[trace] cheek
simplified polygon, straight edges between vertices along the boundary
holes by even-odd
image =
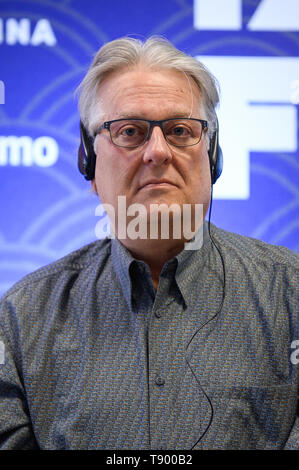
[[[100,198],[102,203],[106,203],[110,202],[112,193],[112,187],[113,187],[112,183],[113,179],[112,177],[111,168],[106,162],[104,156],[98,153],[96,162],[95,173],[94,185],[97,192]]]
[[[95,176],[96,189],[102,202],[114,204],[118,195],[124,195],[128,196],[134,180],[134,176],[137,171],[137,166],[134,159],[128,159],[128,154],[121,149],[113,152],[114,149],[105,149],[105,145],[98,150],[96,163]]]
[[[211,182],[210,167],[208,155],[205,153],[200,155],[194,153],[192,162],[186,174],[187,189],[189,192],[190,199],[194,202],[205,204],[208,204],[210,200],[211,188]]]
[[[194,181],[196,180],[202,184],[206,185],[210,185],[211,180],[210,177],[210,167],[208,153],[205,151],[200,150],[191,154],[189,161],[184,161],[184,166],[183,164],[182,170],[184,173],[187,181]]]

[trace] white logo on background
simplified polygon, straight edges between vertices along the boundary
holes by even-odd
[[[194,0],[194,27],[199,30],[242,30],[242,0]],[[266,0],[262,0],[247,24],[247,29],[254,31],[299,31],[299,4],[298,0]]]
[[[4,166],[8,165],[15,166],[29,166],[36,165],[42,167],[48,167],[54,165],[58,159],[59,149],[57,142],[52,137],[44,136],[34,139],[28,136],[23,136],[19,137],[15,136],[9,136],[5,137],[3,135],[0,139],[0,166]]]
[[[299,104],[299,80],[294,80],[291,84],[291,92],[290,101],[294,104],[296,105]]]
[[[219,138],[224,156],[224,167],[221,177],[215,186],[215,197],[222,199],[247,199],[250,195],[250,173],[249,158],[250,152],[297,152],[297,112],[293,102],[299,98],[298,88],[299,66],[299,59],[287,57],[242,57],[220,56],[197,56],[218,79],[221,86],[221,102],[218,114],[219,120]]]
[[[34,27],[32,27],[30,19],[26,18],[19,19],[9,18],[5,21],[0,17],[0,44],[5,43],[8,45],[16,45],[14,44],[37,46],[44,44],[48,46],[54,46],[57,41],[50,22],[46,19],[39,19]]]

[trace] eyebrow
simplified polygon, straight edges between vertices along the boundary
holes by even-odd
[[[133,113],[123,113],[118,116],[117,115],[117,119],[143,119],[147,120],[147,119],[143,114]],[[186,112],[180,112],[172,113],[163,119],[180,118],[188,118],[190,114],[190,113]]]

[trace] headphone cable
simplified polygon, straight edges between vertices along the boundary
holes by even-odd
[[[201,385],[187,358],[186,354],[189,347],[194,338],[200,330],[210,322],[215,319],[222,310],[226,294],[226,278],[225,265],[223,257],[220,249],[216,243],[211,233],[210,226],[211,213],[212,209],[213,193],[213,184],[211,187],[211,198],[209,210],[208,225],[208,231],[211,242],[216,249],[220,257],[222,265],[223,275],[223,286],[222,299],[220,307],[214,315],[196,331],[186,346],[185,359],[190,370],[200,388],[206,397],[209,403],[211,410],[211,414],[209,422],[204,432],[192,447],[191,450],[195,449],[194,448],[206,434],[212,423],[214,415],[214,410],[213,405],[211,400]]]

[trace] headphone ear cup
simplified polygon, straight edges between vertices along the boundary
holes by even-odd
[[[222,172],[223,166],[223,156],[222,151],[219,145],[219,133],[218,120],[217,122],[217,127],[210,140],[210,144],[208,152],[210,162],[211,180],[212,184],[216,184],[215,183],[220,176]]]
[[[223,166],[223,155],[221,147],[218,144],[218,148],[216,162],[213,171],[213,184],[215,183],[220,176],[222,172]]]
[[[93,148],[94,140],[88,133],[81,120],[80,122],[80,144],[78,150],[78,167],[81,174],[83,174],[86,180],[91,180],[94,178],[95,170],[96,159],[96,155]]]

